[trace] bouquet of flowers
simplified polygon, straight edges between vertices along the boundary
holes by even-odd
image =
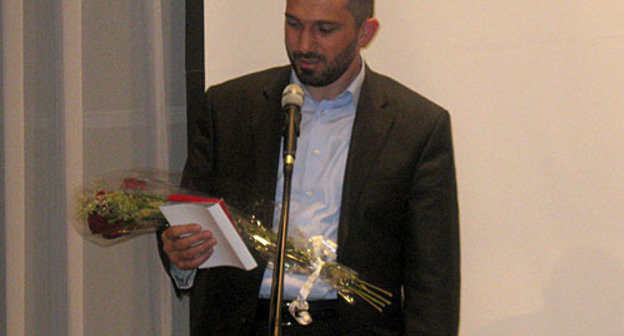
[[[105,247],[136,236],[166,228],[168,224],[159,208],[170,199],[180,199],[179,194],[192,194],[163,180],[167,174],[150,171],[121,171],[97,179],[79,191],[75,197],[76,203],[76,210],[71,224],[83,238],[97,245]],[[336,243],[319,236],[307,237],[301,232],[289,235],[286,248],[285,272],[308,275],[308,280],[301,289],[298,297],[290,306],[292,315],[302,324],[308,324],[312,321],[307,311],[307,296],[317,281],[321,281],[335,288],[339,296],[351,304],[355,304],[355,296],[359,297],[381,312],[384,307],[390,304],[391,293],[362,280],[354,270],[336,262]],[[236,208],[225,200],[232,221],[248,248],[254,250],[272,266],[276,251],[277,234],[265,226],[254,211],[254,204],[272,205],[258,198],[250,204],[236,203]],[[204,196],[195,192],[194,196]]]
[[[155,177],[162,174],[157,172],[143,172],[131,170],[114,172],[93,180],[90,184],[79,189],[74,198],[76,207],[71,219],[71,224],[80,235],[86,240],[103,247],[109,246],[136,236],[148,233],[153,233],[167,226],[167,223],[159,208],[166,202],[169,194],[182,191],[174,185],[162,181]]]

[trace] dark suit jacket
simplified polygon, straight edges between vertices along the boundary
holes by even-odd
[[[366,332],[387,335],[456,335],[458,327],[459,297],[459,236],[455,173],[449,115],[445,110],[391,79],[371,71],[367,68],[354,123],[344,181],[338,241],[338,261],[358,271],[363,278],[394,292],[393,303],[380,314],[362,300],[352,306],[342,303],[339,312],[344,321],[344,334],[362,335]],[[260,197],[272,200],[275,194],[282,126],[281,95],[283,88],[289,83],[290,67],[280,67],[245,76],[210,88],[206,93],[204,112],[196,120],[182,184],[220,197],[245,198],[229,183],[224,185],[221,181],[232,181],[253,188]],[[252,322],[265,263],[250,273],[229,267],[198,271],[191,294],[191,327],[193,335],[245,335]],[[267,209],[265,216],[269,224],[272,216],[272,209]]]

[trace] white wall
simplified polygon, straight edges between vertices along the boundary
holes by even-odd
[[[540,1],[377,1],[377,16],[381,23],[379,35],[365,55],[370,66],[399,80],[449,109],[452,116],[460,197],[463,266],[461,334],[467,336],[498,335],[624,335],[624,173],[624,154],[624,2],[617,0],[605,0],[597,2],[549,0]],[[237,75],[286,62],[282,33],[284,1],[278,0],[257,2],[206,0],[206,53],[207,85]]]

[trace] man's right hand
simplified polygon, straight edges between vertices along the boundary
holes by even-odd
[[[201,226],[197,224],[190,224],[186,225],[178,225],[167,228],[161,235],[163,246],[163,250],[167,255],[173,265],[182,270],[188,270],[196,268],[208,259],[212,254],[217,243],[216,239],[214,239],[211,231],[201,231]]]

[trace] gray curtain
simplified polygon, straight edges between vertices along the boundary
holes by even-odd
[[[88,0],[66,1],[26,0],[3,0],[0,26],[2,33],[2,85],[2,121],[0,125],[3,146],[0,152],[2,197],[0,209],[4,224],[0,229],[0,267],[3,275],[0,281],[0,335],[183,335],[188,332],[186,302],[175,298],[158,259],[154,235],[149,235],[105,249],[82,241],[67,224],[74,189],[86,181],[111,170],[138,167],[148,167],[179,171],[186,155],[185,81],[184,66],[184,2],[154,0],[140,1],[110,1]]]

